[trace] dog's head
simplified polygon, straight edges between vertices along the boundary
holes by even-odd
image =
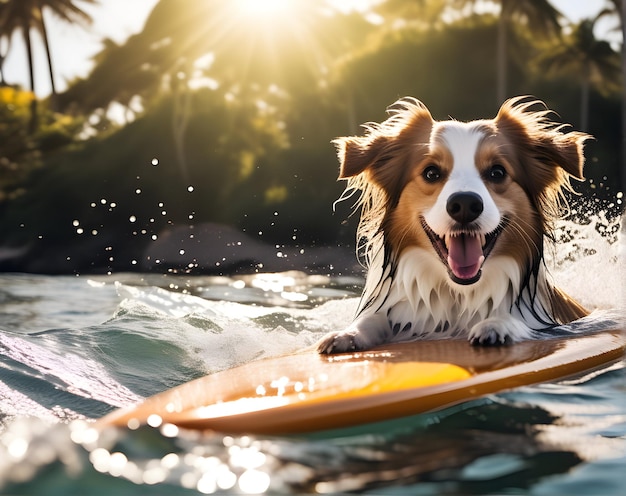
[[[494,119],[468,122],[435,121],[423,103],[412,99],[401,100],[390,109],[391,116],[381,124],[367,123],[365,136],[335,139],[340,159],[340,178],[349,179],[348,190],[361,189],[363,210],[359,235],[367,237],[382,230],[386,241],[398,255],[407,247],[417,246],[435,253],[447,269],[450,278],[455,284],[468,285],[478,281],[490,255],[499,254],[512,257],[521,265],[531,265],[542,256],[543,237],[552,213],[557,210],[561,188],[569,186],[569,177],[582,178],[583,143],[590,136],[577,132],[566,132],[547,118],[547,109],[532,110],[539,102],[518,98],[505,102]]]

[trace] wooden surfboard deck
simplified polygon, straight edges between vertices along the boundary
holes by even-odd
[[[191,429],[208,429],[231,433],[281,434],[301,433],[353,426],[436,410],[486,395],[518,387],[575,376],[607,365],[622,359],[626,348],[626,334],[618,329],[581,336],[528,341],[501,347],[473,347],[463,340],[422,341],[384,346],[371,351],[325,356],[309,350],[282,357],[261,360],[194,380],[147,399],[135,407],[115,411],[98,421],[100,428],[108,425],[125,426],[164,422]]]

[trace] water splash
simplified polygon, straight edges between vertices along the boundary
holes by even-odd
[[[606,210],[593,209],[590,201],[565,219],[558,222],[556,226],[556,237],[557,243],[554,250],[548,250],[547,263],[557,285],[590,309],[616,309],[622,312],[626,311],[624,290],[626,278],[626,232],[622,216]]]

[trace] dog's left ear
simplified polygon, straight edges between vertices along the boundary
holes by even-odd
[[[562,131],[564,126],[551,122],[547,117],[550,111],[545,108],[539,111],[533,111],[528,108],[542,103],[535,101],[523,101],[524,98],[519,97],[505,102],[500,109],[495,119],[496,127],[512,138],[518,149],[531,157],[533,161],[557,172],[555,177],[564,176],[558,173],[558,168],[577,179],[583,179],[584,154],[583,149],[585,141],[593,137],[585,133],[573,131],[567,132]]]
[[[536,147],[537,157],[541,162],[561,167],[565,172],[578,179],[584,179],[583,171],[584,161],[584,156],[583,147],[586,140],[592,137],[584,133],[574,131],[566,133],[562,133],[558,130],[543,131],[537,138]]]

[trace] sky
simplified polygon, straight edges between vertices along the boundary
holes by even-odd
[[[48,16],[48,29],[57,87],[57,91],[63,91],[72,78],[86,76],[93,65],[91,59],[101,48],[101,39],[108,37],[121,44],[131,35],[141,31],[148,15],[158,0],[100,0],[99,7],[76,3],[93,17],[94,23],[86,29],[82,27],[61,22]],[[26,56],[21,37],[13,36],[11,50],[3,68],[7,82],[28,87],[28,74]],[[606,4],[604,0],[551,0],[554,6],[573,22],[595,16]],[[50,85],[45,54],[40,38],[34,36],[34,45],[36,94],[41,97],[50,94]],[[336,3],[354,4],[364,0],[335,0]],[[598,26],[600,30],[612,28],[608,22]]]

